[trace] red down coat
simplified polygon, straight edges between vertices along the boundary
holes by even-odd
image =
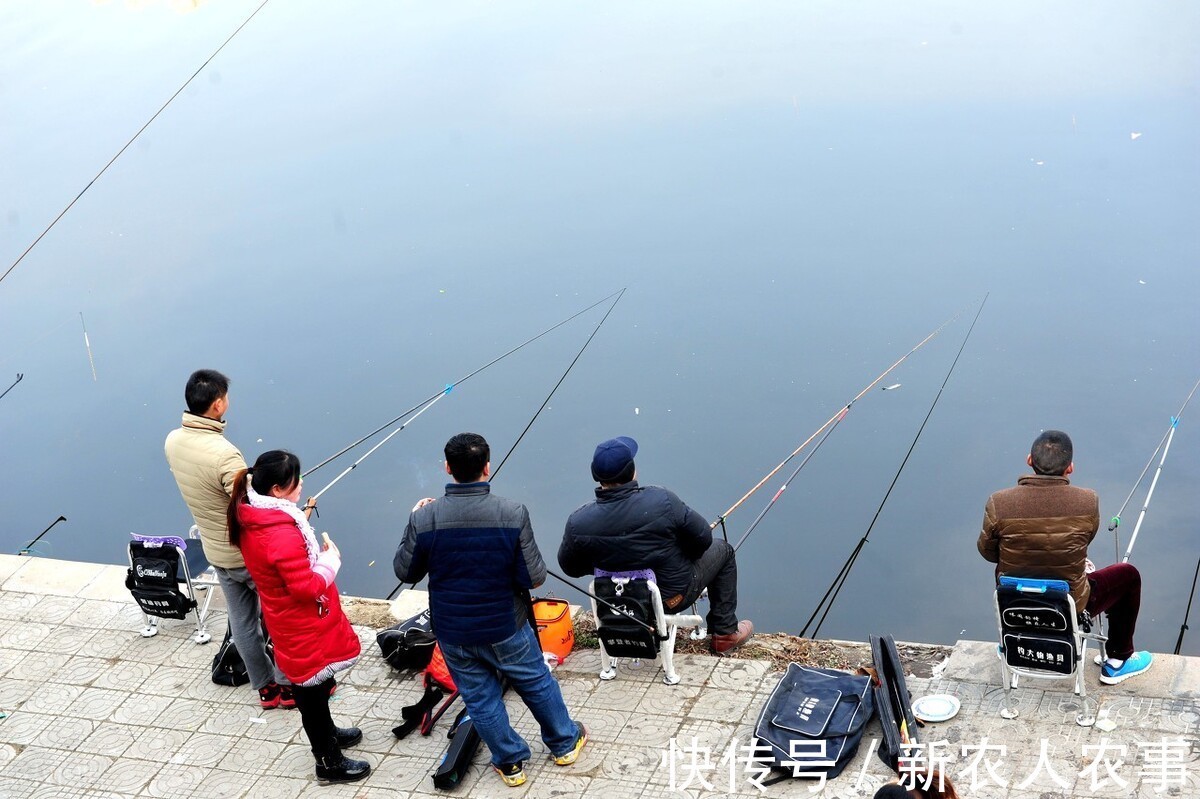
[[[242,503],[238,508],[238,518],[242,526],[240,546],[248,570],[256,585],[266,626],[273,640],[277,665],[286,677],[295,684],[304,684],[329,666],[352,661],[361,651],[360,643],[341,607],[336,584],[326,587],[324,579],[312,570],[304,536],[291,516],[279,510],[257,508]],[[319,598],[328,610],[326,615],[319,615]]]

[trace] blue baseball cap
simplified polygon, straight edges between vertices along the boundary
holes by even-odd
[[[591,466],[593,478],[600,482],[608,482],[620,475],[633,462],[638,450],[638,443],[630,437],[621,436],[601,442],[595,450]]]

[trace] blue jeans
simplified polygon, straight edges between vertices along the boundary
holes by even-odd
[[[523,624],[513,636],[494,644],[462,645],[439,641],[444,658],[476,729],[490,750],[493,765],[502,765],[524,762],[532,756],[526,741],[511,727],[502,696],[501,675],[516,690],[540,725],[543,740],[554,757],[569,753],[581,730],[570,717],[557,682],[543,659],[539,645],[531,627]]]

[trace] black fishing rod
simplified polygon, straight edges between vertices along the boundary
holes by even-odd
[[[1174,651],[1175,656],[1180,654],[1185,633],[1188,629],[1188,620],[1197,585],[1197,579],[1200,578],[1200,559],[1198,559],[1186,611]]]
[[[0,277],[0,283],[17,267],[26,256],[75,204],[168,106],[233,39],[262,9],[270,0],[264,0],[249,16],[167,100],[84,187],[50,223]]]
[[[1200,379],[1193,386],[1176,415],[1170,417],[1169,428],[1150,457],[1130,492],[1117,513],[1112,518],[1108,530],[1114,533],[1114,542],[1117,554],[1119,555],[1119,533],[1115,532],[1119,526],[1122,513],[1140,484],[1161,449],[1162,454],[1141,509],[1127,549],[1121,563],[1129,561],[1139,531],[1145,517],[1157,483],[1162,471],[1176,429],[1184,411],[1200,385]]]
[[[18,551],[17,555],[29,555],[33,546],[55,526],[61,522],[66,521],[66,517],[61,515],[36,537],[28,543],[25,547]]]
[[[605,322],[627,289],[623,288],[618,292],[610,296],[615,298],[612,304],[601,319],[554,386],[517,439],[502,459],[499,466],[491,473],[489,482],[494,480],[500,469],[514,451],[559,387],[573,368]],[[405,583],[401,581],[385,598],[389,601],[398,593]]]
[[[14,382],[2,393],[0,393],[0,399],[7,395],[24,377],[23,373],[18,373]]]
[[[990,293],[985,296],[941,385],[904,458],[890,484],[865,533],[856,546],[800,633],[800,637],[806,637],[808,629],[819,612],[821,616],[811,637],[816,638],[829,612],[832,608],[858,556],[869,539],[870,534],[895,486],[939,400],[970,337]],[[824,613],[820,612],[824,605]]]
[[[710,529],[714,529],[719,525],[723,527],[726,519],[778,472],[830,426],[839,423],[853,405],[910,356],[932,339],[961,314],[960,310],[940,325],[872,381],[836,413],[832,416],[758,482],[727,510],[710,523]]]
[[[434,394],[428,397],[369,433],[353,442],[306,471],[302,476],[308,476],[399,421],[439,399],[453,389],[495,364],[520,350],[524,347],[599,305],[623,293],[625,288],[601,299],[535,335],[497,357]]]

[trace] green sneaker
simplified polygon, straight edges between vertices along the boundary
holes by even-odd
[[[588,738],[586,727],[579,723],[579,733],[577,738],[571,749],[567,752],[554,758],[555,765],[560,766],[568,766],[574,764],[577,760],[580,752],[587,742]]]

